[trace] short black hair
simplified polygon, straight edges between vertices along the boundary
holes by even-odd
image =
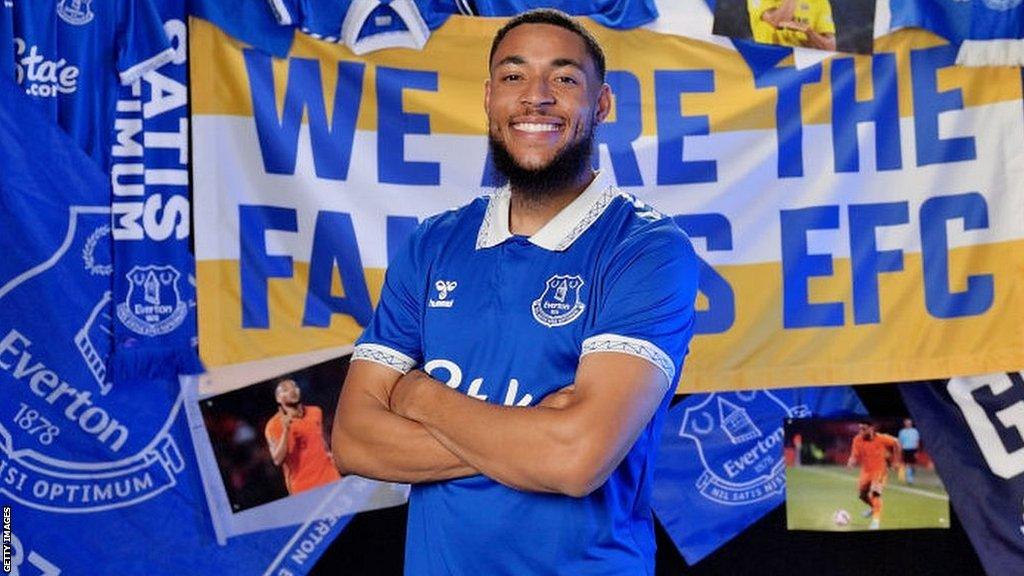
[[[488,60],[489,67],[497,48],[508,32],[517,27],[526,24],[547,24],[560,27],[576,34],[583,40],[587,51],[594,64],[601,82],[605,81],[606,66],[604,52],[594,36],[577,21],[567,14],[559,10],[548,8],[540,8],[521,13],[514,17],[498,30],[493,39]]]

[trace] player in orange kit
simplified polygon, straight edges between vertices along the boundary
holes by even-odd
[[[284,379],[277,384],[275,397],[279,407],[278,411],[268,422],[265,428],[265,434],[274,464],[283,467],[285,481],[289,494],[296,494],[340,479],[324,437],[322,422],[322,411],[319,407],[301,404],[301,391],[292,379]]]
[[[902,459],[901,447],[897,439],[890,435],[877,432],[876,426],[869,422],[860,422],[858,434],[853,439],[850,456],[847,463],[848,468],[858,464],[861,468],[858,484],[859,498],[871,507],[863,515],[871,517],[870,529],[879,529],[883,504],[882,493],[886,483],[890,466],[898,466]]]

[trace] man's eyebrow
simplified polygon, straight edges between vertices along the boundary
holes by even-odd
[[[556,68],[566,67],[566,66],[575,68],[585,73],[585,69],[580,61],[570,58],[557,58],[551,61],[551,65]],[[522,57],[517,55],[511,55],[504,58],[495,64],[495,68],[505,65],[521,65],[526,64],[526,60]]]
[[[583,66],[579,61],[569,58],[559,58],[552,61],[552,65],[557,68],[564,67],[572,67],[576,68],[582,72],[586,72]]]
[[[525,59],[520,56],[515,55],[511,55],[504,58],[495,64],[495,67],[497,67],[508,64],[521,65],[526,63]]]

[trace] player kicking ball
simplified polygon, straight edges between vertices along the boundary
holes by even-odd
[[[879,433],[873,423],[865,421],[859,424],[859,430],[852,442],[851,453],[847,463],[848,468],[859,464],[861,469],[858,481],[859,498],[869,506],[862,516],[871,518],[869,529],[874,530],[879,529],[883,506],[882,493],[887,481],[889,468],[900,463],[902,459],[901,447],[897,439],[887,434]]]

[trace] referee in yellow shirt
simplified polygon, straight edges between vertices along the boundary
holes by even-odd
[[[757,42],[780,45],[806,47],[836,51],[835,29],[829,0],[747,0],[747,4],[753,38]]]

